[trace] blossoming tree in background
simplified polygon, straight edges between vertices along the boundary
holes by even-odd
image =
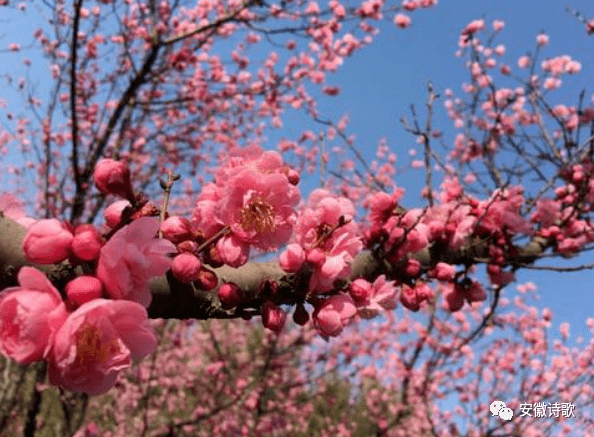
[[[591,351],[573,352],[556,343],[556,360],[547,361],[548,345],[543,333],[551,314],[501,315],[502,293],[520,268],[557,268],[541,264],[541,258],[571,258],[591,248],[594,236],[590,215],[594,198],[594,107],[582,97],[565,105],[549,105],[546,92],[561,87],[563,75],[580,73],[581,63],[567,56],[549,58],[537,66],[548,36],[538,34],[535,54],[519,58],[515,68],[505,56],[505,46],[494,44],[505,23],[474,20],[459,33],[459,47],[471,77],[459,98],[449,90],[439,97],[429,85],[426,118],[402,121],[423,147],[423,159],[412,164],[425,170],[424,207],[407,208],[390,157],[370,167],[347,132],[347,120],[326,121],[317,109],[316,93],[338,94],[325,80],[354,52],[371,43],[377,20],[388,19],[401,29],[410,26],[410,13],[436,5],[434,0],[409,0],[393,4],[379,0],[351,4],[287,1],[272,5],[263,1],[123,2],[77,0],[72,5],[44,3],[52,18],[33,34],[51,67],[48,101],[29,95],[26,101],[32,116],[13,119],[14,127],[0,132],[2,150],[36,151],[37,160],[20,169],[3,162],[21,199],[37,194],[26,217],[19,195],[3,195],[0,242],[0,348],[5,356],[34,370],[19,368],[2,389],[2,425],[31,436],[51,423],[50,405],[61,405],[55,433],[72,434],[84,423],[89,396],[120,390],[122,402],[116,416],[101,424],[125,436],[127,432],[212,435],[286,433],[405,435],[540,435],[543,426],[531,421],[500,423],[478,413],[484,398],[517,388],[516,404],[525,395],[541,402],[558,393],[561,401],[587,404],[579,385],[590,379]],[[263,148],[266,130],[280,127],[292,110],[303,111],[323,133],[305,133]],[[435,102],[442,98],[457,133],[447,154],[440,157],[433,144],[444,139],[433,125]],[[149,319],[254,319],[260,319],[266,332],[214,321],[187,332],[183,324],[151,323]],[[548,432],[592,432],[588,416],[572,422],[560,415],[546,422]],[[356,161],[344,161],[338,171],[327,168],[324,138],[338,142]],[[439,399],[455,394],[469,409],[455,414],[470,421],[462,431],[450,412],[439,409]],[[321,417],[316,399],[331,397],[328,383],[346,403],[331,416]],[[474,368],[472,344],[491,335],[498,354],[481,355],[481,369]],[[307,193],[301,191],[305,174],[320,169],[323,185]],[[275,47],[260,64],[249,61],[248,48],[263,50],[268,42]],[[329,351],[306,349],[314,334],[331,341]],[[499,328],[518,329],[523,336],[517,342],[494,335]],[[139,402],[143,420],[126,421],[127,406]],[[173,415],[166,420],[153,409],[156,398],[165,402]],[[185,365],[192,370],[172,381],[170,372]],[[384,323],[349,326],[384,314]],[[318,376],[318,370],[332,371],[342,383]],[[180,397],[194,409],[182,420]],[[145,364],[123,376],[121,372],[147,356]],[[574,12],[590,34],[592,23]],[[424,324],[409,318],[416,311],[424,317]],[[319,412],[307,421],[298,411]],[[247,333],[257,333],[260,343],[254,346]],[[15,43],[8,47],[17,55],[22,47]],[[23,183],[31,173],[35,188]],[[402,319],[392,316],[401,303]],[[92,422],[82,432],[95,433]],[[487,282],[479,279],[484,264]],[[270,262],[256,262],[265,253]],[[480,392],[483,380],[492,385]],[[377,369],[390,369],[390,378]]]

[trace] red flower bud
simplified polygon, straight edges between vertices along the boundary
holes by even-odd
[[[198,278],[195,282],[196,287],[202,290],[209,291],[216,287],[218,283],[218,279],[215,273],[207,269],[202,268],[199,274]]]
[[[221,302],[223,309],[229,309],[233,308],[242,303],[244,299],[243,292],[236,284],[232,283],[224,283],[219,287],[218,294],[219,299]]]
[[[270,301],[266,301],[263,305],[262,310],[262,322],[265,327],[275,332],[280,332],[284,328],[286,321],[286,315],[285,311]]]
[[[100,191],[105,194],[114,194],[130,200],[133,196],[129,168],[121,162],[110,159],[103,159],[96,164],[93,176],[95,184]]]

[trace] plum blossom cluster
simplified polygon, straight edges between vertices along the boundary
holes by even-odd
[[[445,306],[451,311],[459,311],[465,300],[469,303],[486,300],[486,292],[478,282],[470,278],[468,269],[457,271],[456,265],[438,261],[435,265],[423,265],[415,256],[423,252],[441,254],[449,253],[451,260],[461,256],[472,241],[488,244],[488,257],[487,270],[492,285],[505,285],[514,279],[513,273],[504,270],[507,260],[518,254],[512,240],[518,236],[532,236],[533,232],[530,222],[521,215],[521,208],[524,203],[522,187],[513,187],[503,190],[496,190],[488,200],[480,201],[465,194],[457,178],[445,178],[439,198],[440,202],[428,208],[407,211],[398,204],[404,191],[396,188],[392,195],[377,193],[369,196],[365,204],[369,210],[367,218],[370,227],[364,231],[366,247],[391,264],[392,274],[397,280],[397,285],[401,286],[400,300],[409,310],[418,311],[423,303],[432,300],[436,294],[427,283],[432,278],[444,283]]]
[[[591,179],[594,175],[594,166],[587,156],[584,161],[564,169],[560,172],[560,176],[565,180],[566,184],[555,189],[555,198],[543,197],[536,202],[536,207],[531,217],[531,221],[539,226],[538,235],[549,240],[559,253],[574,253],[585,245],[594,241],[594,229],[586,214],[592,210],[594,199],[594,183]]]
[[[146,307],[150,304],[151,295],[148,283],[151,277],[165,273],[170,268],[171,260],[168,255],[177,251],[170,241],[155,238],[159,225],[157,218],[141,217],[111,233],[108,242],[93,225],[72,226],[54,219],[40,220],[30,225],[21,246],[27,261],[39,264],[53,264],[68,260],[72,266],[84,264],[90,272],[79,276],[67,283],[62,295],[42,272],[32,267],[22,267],[18,274],[19,286],[7,288],[0,295],[0,348],[4,354],[23,364],[43,360],[47,362],[50,382],[70,390],[95,394],[102,393],[112,387],[119,372],[131,365],[132,361],[150,354],[156,348],[156,338],[148,323]],[[133,199],[128,170],[119,162],[104,159],[95,169],[96,186],[105,193],[114,194]]]

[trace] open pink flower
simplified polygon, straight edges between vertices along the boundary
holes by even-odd
[[[357,301],[358,312],[361,317],[369,319],[374,317],[386,310],[391,310],[397,307],[397,290],[394,285],[394,281],[387,281],[385,275],[381,275],[371,284],[368,283],[370,288],[364,299]],[[363,286],[363,282],[356,283],[359,281],[366,281],[358,279],[351,284],[351,296],[353,289],[353,284],[358,283],[354,286],[361,284]]]
[[[23,364],[42,360],[44,352],[52,336],[66,319],[67,315],[66,307],[59,293],[43,273],[33,267],[24,267],[19,271],[18,278],[20,286],[7,288],[0,295],[0,348],[4,354]]]
[[[142,217],[121,229],[105,244],[101,250],[97,270],[97,277],[102,281],[109,296],[115,299],[126,299],[134,301],[148,307],[152,298],[148,282],[151,277],[164,274],[170,267],[171,259],[166,255],[176,252],[175,246],[170,241],[156,238],[155,235],[159,227],[157,219],[149,217]]]
[[[51,264],[60,262],[66,259],[70,252],[70,246],[73,239],[73,234],[65,225],[56,219],[45,219],[37,222],[30,226],[26,235],[22,242],[22,246],[26,259],[30,262],[41,264]]]
[[[350,323],[351,319],[355,316],[357,310],[351,296],[341,293],[332,296],[324,301],[313,313],[313,319],[314,325],[322,337],[326,338],[330,336],[337,336],[341,333],[343,328]]]
[[[300,200],[299,190],[291,184],[283,173],[260,173],[249,170],[244,170],[230,180],[224,194],[219,215],[223,223],[230,225],[233,235],[239,240],[265,250],[275,249],[289,240],[296,218],[295,206]]]
[[[74,391],[87,393],[93,395],[104,393],[113,386],[120,371],[131,366],[132,359],[139,359],[153,352],[157,343],[156,337],[147,322],[147,314],[145,309],[135,302],[116,300],[95,299],[81,306],[69,316],[56,334],[46,356],[50,383]]]
[[[330,290],[336,279],[346,279],[350,272],[350,263],[363,246],[360,235],[359,227],[353,220],[355,208],[349,199],[341,197],[337,198],[326,190],[316,189],[311,194],[306,208],[301,211],[295,229],[296,242],[305,250],[308,263],[313,264],[314,271],[311,277],[309,287],[311,291],[322,293]]]

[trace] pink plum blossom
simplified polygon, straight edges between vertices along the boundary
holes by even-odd
[[[355,213],[354,207],[349,199],[333,196],[326,190],[316,189],[311,194],[306,207],[301,211],[295,227],[295,240],[305,251],[307,260],[314,268],[310,281],[310,291],[319,293],[329,291],[336,279],[345,279],[350,274],[350,263],[363,246],[359,233],[359,226],[352,220]]]
[[[19,286],[7,288],[0,293],[0,348],[4,354],[23,364],[42,360],[45,351],[52,337],[66,319],[67,315],[66,307],[59,293],[43,273],[33,267],[22,267],[18,275]]]
[[[23,238],[22,246],[26,259],[30,262],[41,264],[50,264],[62,262],[70,255],[70,246],[73,239],[73,234],[65,225],[56,219],[45,219],[37,222],[30,226],[24,239]]]
[[[175,246],[169,240],[154,238],[159,226],[158,220],[150,217],[142,217],[116,232],[101,250],[97,270],[97,277],[102,281],[109,296],[114,299],[127,299],[140,303],[147,308],[152,298],[148,282],[151,277],[162,275],[170,268],[171,260],[167,255],[176,252]]]
[[[296,216],[294,207],[300,200],[299,192],[289,182],[285,175],[279,173],[265,174],[245,170],[232,179],[223,194],[223,201],[221,205],[220,216],[223,223],[229,224],[234,235],[240,240],[264,250],[271,250],[287,242],[291,235]]]
[[[374,317],[386,310],[391,310],[397,307],[397,290],[394,284],[394,281],[387,281],[385,275],[381,275],[370,285],[370,289],[364,299],[354,299],[358,312],[361,317],[369,319]],[[357,280],[351,284],[351,296],[353,296],[353,285]]]
[[[139,359],[153,352],[157,344],[156,337],[147,322],[147,314],[145,309],[137,303],[123,300],[114,300],[96,299],[82,305],[68,317],[56,334],[46,355],[50,383],[72,391],[83,392],[93,395],[104,393],[113,386],[120,371],[129,367],[133,360]]]

